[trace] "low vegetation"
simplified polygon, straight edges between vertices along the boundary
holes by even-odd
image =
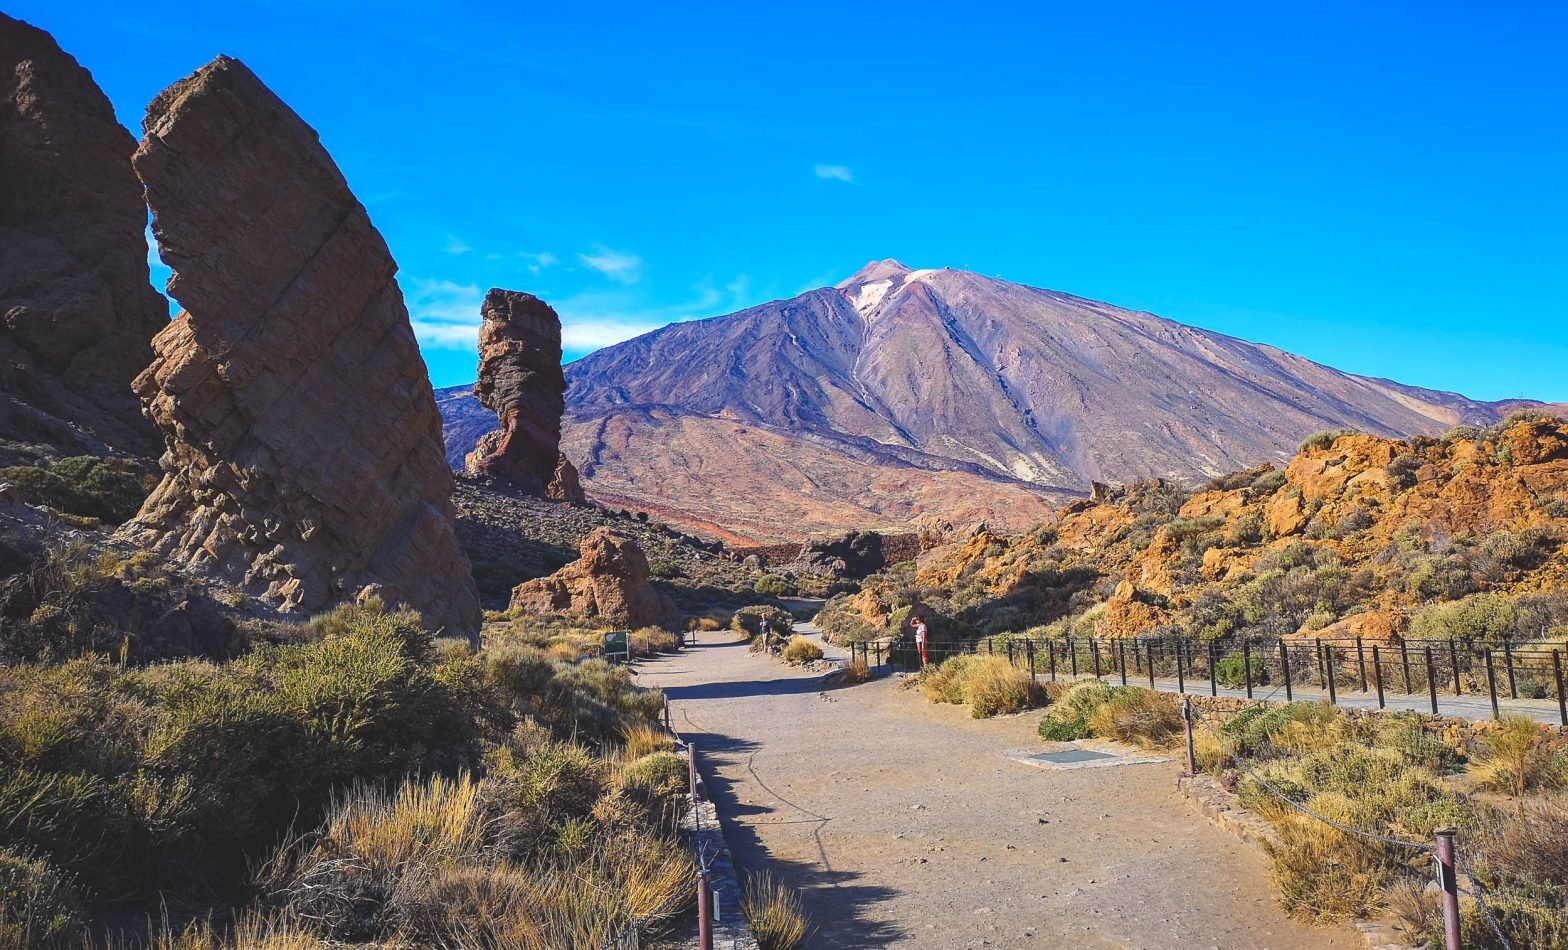
[[[795,663],[801,663],[810,662],[822,659],[824,654],[821,648],[805,636],[795,635],[785,644],[780,654],[781,658],[788,662]]]
[[[958,655],[938,664],[926,667],[917,678],[918,689],[931,701],[969,706],[972,717],[978,718],[1017,713],[1045,705],[1047,701],[1046,689],[1034,680],[1027,671],[1012,666],[1002,657],[977,655]]]
[[[1427,889],[1431,862],[1419,849],[1390,842],[1430,843],[1437,827],[1457,828],[1459,855],[1513,947],[1568,948],[1568,919],[1560,896],[1568,881],[1568,801],[1558,793],[1566,757],[1545,727],[1521,718],[1475,728],[1475,738],[1454,743],[1413,714],[1348,715],[1325,704],[1291,703],[1249,708],[1226,718],[1215,734],[1201,727],[1196,734],[1199,766],[1235,790],[1241,805],[1270,824],[1274,836],[1264,844],[1271,860],[1270,879],[1289,914],[1314,923],[1384,914],[1398,919],[1412,941],[1441,940],[1440,907]],[[1461,908],[1465,946],[1502,947],[1477,904],[1467,898]]]
[[[0,675],[0,946],[77,947],[90,939],[107,945],[316,947],[325,942],[371,942],[377,945],[546,947],[595,946],[637,920],[652,932],[680,909],[694,867],[672,828],[686,782],[686,768],[657,726],[664,698],[634,685],[625,669],[596,657],[601,631],[520,617],[493,625],[484,651],[456,641],[433,641],[414,614],[373,603],[339,608],[303,627],[260,630],[232,660],[186,659],[141,667],[94,651],[117,643],[107,618],[84,612],[74,635],[33,632],[45,642]],[[76,590],[127,577],[123,566],[61,555],[49,568]],[[33,627],[8,627],[10,648]]]
[[[141,464],[123,458],[79,456],[64,458],[47,465],[0,467],[0,483],[10,484],[25,502],[109,524],[120,524],[134,516],[156,480]]]
[[[798,893],[788,888],[767,873],[749,876],[745,883],[742,902],[742,908],[760,950],[794,950],[804,942],[809,926],[803,899]]]

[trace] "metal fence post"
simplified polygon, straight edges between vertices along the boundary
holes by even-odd
[[[1010,637],[1007,642],[1007,659],[1010,667],[1014,665],[1015,643]]]
[[[1321,658],[1326,672],[1326,682],[1331,705],[1337,705],[1337,691],[1336,686],[1335,663],[1332,644],[1322,648],[1324,652]]]
[[[1514,700],[1518,699],[1512,653],[1510,641],[1505,638],[1503,646],[1505,665],[1505,671],[1508,679],[1510,699]]]
[[[1120,673],[1121,685],[1126,686],[1128,682],[1125,651],[1125,639],[1118,638],[1116,642],[1117,646],[1118,660],[1118,664]]]
[[[1217,662],[1215,641],[1211,638],[1208,643],[1209,677],[1211,689],[1211,696],[1217,696],[1217,687],[1216,666]]]
[[[1367,682],[1364,646],[1362,637],[1358,636],[1356,640],[1357,659],[1358,663],[1359,691],[1363,694],[1367,692]]]
[[[1154,659],[1153,655],[1154,643],[1151,641],[1146,644],[1146,656],[1148,669],[1149,687],[1151,691],[1156,689]]]
[[[1560,650],[1553,649],[1553,663],[1556,692],[1559,707],[1561,724],[1568,727],[1568,699],[1564,693],[1564,683]]]
[[[1281,657],[1283,679],[1287,702],[1293,701],[1291,675],[1288,646],[1284,640],[1280,640],[1279,645]]]
[[[663,715],[664,727],[666,732],[672,732],[671,723],[670,703],[666,696],[663,703]]]
[[[1454,640],[1451,637],[1448,642],[1450,658],[1452,668],[1454,688],[1457,697],[1463,695],[1459,666],[1457,647]]]
[[[1196,775],[1195,750],[1192,719],[1193,714],[1190,696],[1183,695],[1181,713],[1184,723],[1187,763],[1187,774],[1190,778]]]
[[[1320,679],[1319,684],[1320,688],[1328,688],[1328,676],[1324,653],[1324,646],[1322,638],[1315,639],[1316,656],[1319,668]]]
[[[713,950],[713,935],[712,931],[713,913],[713,897],[707,869],[703,868],[700,872],[698,888],[699,934],[699,944],[700,950]]]
[[[1455,830],[1451,828],[1436,829],[1436,856],[1443,912],[1445,946],[1446,950],[1461,950],[1461,933],[1457,878],[1454,855],[1454,844]]]
[[[1182,642],[1178,640],[1175,644],[1176,659],[1177,665],[1178,691],[1184,694],[1185,690],[1184,652]]]
[[[1054,639],[1047,639],[1049,674],[1050,678],[1053,682],[1057,680],[1055,643]]]
[[[1493,712],[1494,720],[1500,720],[1500,716],[1492,652],[1490,648],[1483,648],[1485,668],[1489,693]]]
[[[1102,669],[1098,647],[1098,638],[1091,637],[1089,641],[1091,645],[1092,661],[1095,679],[1102,678]]]
[[[1069,656],[1071,674],[1074,679],[1078,678],[1079,674],[1077,656],[1077,650],[1070,635],[1066,637],[1065,645]]]
[[[689,788],[690,804],[695,809],[697,805],[697,770],[696,766],[697,756],[697,748],[695,743],[688,742]]]
[[[1244,667],[1244,675],[1247,698],[1253,699],[1253,686],[1250,665],[1250,640],[1243,638],[1242,643],[1242,648]]]
[[[1434,670],[1432,649],[1430,645],[1426,645],[1424,649],[1429,689],[1431,709],[1434,716],[1438,714],[1438,701],[1437,682]]]
[[[1374,676],[1378,700],[1378,709],[1385,709],[1385,695],[1379,646],[1375,643],[1372,647],[1372,655],[1374,671]]]
[[[1028,663],[1030,676],[1032,682],[1038,682],[1038,678],[1035,663],[1035,649],[1033,640],[1028,640],[1025,645],[1026,649],[1026,658]]]
[[[1404,692],[1408,695],[1412,693],[1408,648],[1407,642],[1401,638],[1400,643],[1400,647]]]

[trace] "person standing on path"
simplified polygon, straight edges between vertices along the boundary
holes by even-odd
[[[912,617],[911,621],[914,627],[916,645],[920,656],[922,670],[927,664],[928,660],[927,653],[929,634],[928,628],[922,616],[917,614]]]

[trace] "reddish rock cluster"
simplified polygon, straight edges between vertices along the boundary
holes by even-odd
[[[569,502],[584,501],[576,470],[559,450],[566,387],[562,366],[561,324],[552,307],[530,294],[491,288],[483,302],[479,348],[479,364],[475,395],[481,404],[496,413],[502,428],[483,436],[464,462],[468,471],[497,477],[522,490]]]
[[[123,534],[145,547],[196,568],[216,573],[282,608],[310,611],[371,594],[419,610],[431,628],[476,637],[481,615],[468,563],[453,534],[452,475],[444,463],[438,412],[386,245],[311,128],[240,62],[222,57],[158,95],[149,108],[134,167],[145,183],[163,258],[175,271],[168,289],[186,310],[154,339],[155,360],[134,382],[146,412],[165,437],[164,479]]]
[[[581,544],[580,559],[548,577],[525,582],[512,592],[511,609],[531,613],[551,613],[625,627],[674,626],[680,615],[672,600],[650,584],[650,566],[643,551],[631,540],[602,526],[589,534]]]

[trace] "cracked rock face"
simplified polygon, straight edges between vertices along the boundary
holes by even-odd
[[[550,613],[626,627],[663,626],[673,629],[681,615],[671,598],[651,585],[649,561],[634,541],[607,528],[594,529],[581,543],[579,559],[550,576],[526,582],[514,589],[510,605],[512,609],[530,613]]]
[[[155,361],[135,380],[135,391],[165,439],[164,479],[123,534],[161,554],[218,574],[285,610],[312,612],[371,594],[419,610],[430,628],[475,638],[481,617],[469,563],[453,536],[452,476],[443,459],[440,419],[386,245],[312,130],[239,61],[222,57],[161,93],[150,105],[134,167],[145,183],[163,258],[175,271],[168,290],[186,309],[154,339]]]
[[[43,429],[42,439],[94,452],[109,448],[147,455],[156,452],[157,436],[141,416],[130,382],[151,360],[150,340],[168,321],[167,305],[150,284],[145,235],[146,209],[130,160],[136,141],[116,120],[111,105],[91,76],[45,32],[0,13],[0,403],[0,430],[31,442],[18,428]]]
[[[464,462],[469,471],[499,478],[522,490],[573,503],[585,500],[573,465],[558,451],[566,386],[562,366],[561,324],[556,312],[539,298],[519,292],[491,288],[483,302],[479,348],[480,360],[474,394],[482,405],[496,413],[502,428],[483,436]]]

